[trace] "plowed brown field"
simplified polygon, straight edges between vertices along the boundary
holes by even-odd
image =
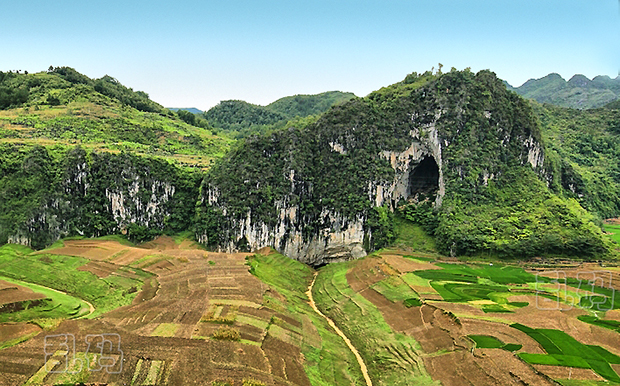
[[[77,355],[86,351],[85,337],[89,334],[113,333],[120,335],[123,354],[123,367],[120,374],[109,374],[105,371],[87,372],[88,381],[115,384],[157,384],[182,385],[195,384],[210,385],[212,381],[230,379],[240,386],[245,378],[257,379],[268,385],[311,385],[302,365],[304,361],[300,349],[302,322],[263,306],[263,294],[270,288],[249,273],[245,261],[246,253],[229,254],[208,252],[193,248],[191,243],[176,244],[170,237],[162,237],[137,247],[129,247],[113,241],[82,240],[66,241],[65,246],[47,252],[84,257],[92,261],[80,268],[105,278],[124,266],[140,266],[156,275],[152,280],[147,280],[132,304],[112,311],[94,320],[75,320],[63,322],[56,330],[42,334],[26,342],[0,351],[0,385],[22,385],[38,373],[43,375],[42,382],[49,385],[66,378],[67,374],[45,374],[44,351],[45,336],[66,333],[75,334]],[[221,318],[229,318],[230,327],[240,332],[241,341],[214,340],[210,337],[223,325],[206,317],[213,305]],[[33,325],[0,326],[0,341],[33,330]],[[266,330],[275,317],[282,321],[270,334]],[[320,336],[315,332],[308,338],[320,342]],[[63,367],[62,357],[55,369]]]

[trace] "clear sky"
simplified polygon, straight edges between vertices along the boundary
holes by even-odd
[[[617,76],[620,68],[620,16],[618,0],[232,0],[204,1],[52,0],[3,1],[0,28],[0,70],[44,71],[50,66],[69,66],[91,77],[112,76],[133,89],[145,91],[156,101],[168,107],[195,107],[205,110],[222,100],[239,99],[258,104],[267,104],[283,96],[316,93],[332,90],[350,91],[359,96],[401,80],[412,71],[423,72],[442,62],[445,71],[452,68],[490,69],[515,86],[555,71],[567,79],[578,72],[591,78],[597,75]]]

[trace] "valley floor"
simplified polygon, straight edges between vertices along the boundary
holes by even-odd
[[[17,251],[15,256],[30,264],[71,264],[107,283],[132,283],[138,276],[142,283],[132,299],[107,312],[95,308],[93,315],[74,295],[54,301],[70,303],[75,315],[73,319],[31,323],[14,319],[28,310],[1,313],[0,349],[0,385],[71,384],[81,382],[121,385],[367,385],[533,385],[590,385],[620,383],[620,310],[620,299],[611,298],[608,289],[579,288],[584,272],[609,279],[609,288],[620,286],[620,268],[567,262],[559,267],[543,263],[526,265],[468,264],[430,254],[404,252],[400,249],[384,250],[361,259],[327,265],[317,271],[265,248],[256,254],[243,253],[231,254],[208,252],[188,240],[163,237],[139,246],[130,246],[113,239],[66,240],[55,248],[37,252]],[[27,288],[5,282],[0,292],[9,287],[25,301],[42,299]],[[314,310],[333,320],[352,345],[352,351],[325,318]],[[0,271],[17,275],[14,267],[0,261]],[[108,339],[103,351],[91,342]],[[597,311],[594,306],[607,306],[608,312]],[[70,256],[82,258],[85,262],[70,260]]]

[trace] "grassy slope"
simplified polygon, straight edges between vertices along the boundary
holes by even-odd
[[[396,356],[391,354],[394,350],[404,357],[416,356],[420,349],[416,341],[412,338],[403,334],[395,333],[384,320],[379,309],[349,287],[345,276],[351,264],[356,262],[332,263],[321,269],[317,278],[313,293],[317,306],[337,324],[351,340],[362,356],[368,368],[373,384],[382,385],[436,385],[428,375],[418,369],[407,368],[400,365]]]
[[[0,322],[25,322],[36,321],[41,318],[54,319],[61,319],[81,317],[89,313],[89,307],[84,301],[72,296],[63,294],[42,286],[2,276],[0,276],[0,279],[12,283],[29,288],[35,292],[43,294],[49,298],[43,304],[16,312],[6,313],[0,313]]]
[[[604,224],[604,229],[608,234],[609,238],[617,244],[620,244],[620,225],[610,225],[606,224],[605,226]]]
[[[393,244],[395,247],[406,250],[412,250],[422,252],[436,253],[436,247],[434,238],[426,233],[422,227],[407,220],[399,216],[394,216],[394,222],[396,233],[396,238]]]
[[[30,250],[24,247],[11,245],[0,246],[0,275],[15,280],[32,283],[62,291],[72,296],[91,302],[95,308],[95,312],[88,317],[93,317],[124,305],[130,304],[142,285],[142,281],[120,276],[110,276],[106,278],[100,278],[89,272],[76,270],[77,268],[87,263],[86,259],[76,257],[42,254],[32,255]],[[35,317],[48,318],[64,317],[55,311],[50,314],[42,308],[41,313]],[[76,317],[76,313],[68,313],[67,317]],[[150,276],[144,272],[143,277]]]
[[[326,321],[314,312],[311,308],[305,293],[312,280],[312,269],[301,263],[278,254],[273,254],[266,256],[257,255],[250,259],[251,272],[264,282],[271,286],[287,300],[284,304],[273,297],[266,295],[265,303],[272,308],[287,312],[294,315],[306,315],[318,330],[322,341],[320,349],[303,342],[302,351],[306,359],[306,372],[313,385],[333,385],[348,384],[363,385],[364,381],[354,356],[346,346],[344,342],[329,326]],[[281,274],[286,271],[286,275]]]
[[[111,152],[128,151],[139,154],[157,156],[172,160],[182,165],[208,167],[214,160],[223,156],[233,141],[225,137],[213,135],[211,131],[185,123],[174,114],[162,108],[160,112],[141,111],[114,98],[99,93],[90,85],[70,83],[56,74],[42,72],[37,74],[17,75],[16,79],[26,84],[37,84],[30,88],[30,94],[27,101],[19,107],[0,111],[0,142],[12,142],[50,146],[58,144],[68,146],[73,146],[79,144],[83,147]],[[58,105],[50,105],[48,101],[50,97],[56,98]]]

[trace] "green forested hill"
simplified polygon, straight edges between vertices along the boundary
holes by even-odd
[[[126,152],[117,153],[87,151],[80,147],[52,146],[35,146],[0,143],[0,244],[8,242],[27,244],[37,249],[48,246],[59,238],[69,236],[82,236],[93,237],[124,232],[135,241],[143,241],[164,231],[175,232],[191,229],[195,202],[202,174],[200,170],[179,168],[162,159],[140,156]]]
[[[313,95],[298,95],[281,98],[267,106],[270,109],[285,115],[290,119],[297,117],[303,117],[320,114],[326,111],[333,106],[347,101],[355,97],[354,93],[349,93],[337,91],[332,91]]]
[[[264,131],[269,126],[281,122],[286,122],[287,116],[264,107],[237,100],[221,101],[218,105],[205,112],[204,116],[213,126],[226,132],[230,132],[239,137],[243,137],[253,132]]]
[[[539,79],[530,79],[520,87],[506,86],[511,90],[516,92],[526,98],[535,100],[541,103],[548,103],[563,107],[567,107],[579,109],[585,109],[601,107],[610,102],[620,98],[620,77],[613,79],[607,76],[597,76],[591,80],[583,75],[576,75],[566,82],[559,74],[553,73]]]
[[[333,106],[351,99],[356,95],[337,91],[332,91],[314,95],[298,95],[282,98],[266,106],[260,106],[237,100],[223,101],[203,114],[204,116],[213,126],[240,138],[246,137],[250,134],[279,129],[287,125],[287,121],[296,120],[299,125],[299,120],[306,121],[313,120]]]
[[[620,215],[620,110],[603,108],[586,110],[579,110],[532,102],[533,111],[537,115],[547,152],[548,166],[555,168],[553,175],[559,177],[552,181],[552,188],[576,199],[586,208],[602,218],[616,217]]]
[[[208,167],[213,160],[222,156],[230,146],[231,140],[214,135],[204,120],[197,119],[193,114],[183,111],[175,113],[150,100],[146,93],[127,88],[109,75],[99,79],[91,79],[69,67],[60,67],[49,71],[32,74],[20,73],[0,73],[0,142],[71,146],[79,144],[86,148],[110,152],[126,151],[166,158],[183,165]]]
[[[592,258],[605,255],[612,249],[596,225],[602,218],[620,215],[620,114],[613,102],[602,109],[578,110],[526,101],[510,91],[489,71],[410,74],[403,81],[360,98],[337,92],[284,98],[264,108],[239,101],[226,101],[205,114],[213,126],[242,136],[256,132],[229,151],[233,140],[213,134],[209,124],[199,116],[186,111],[172,112],[109,77],[91,79],[65,66],[36,74],[0,73],[0,200],[0,241],[23,239],[36,246],[45,246],[60,236],[128,232],[136,240],[155,232],[195,229],[197,236],[213,246],[229,244],[238,231],[265,224],[272,232],[282,219],[278,208],[291,211],[283,238],[296,232],[305,241],[333,226],[342,229],[347,223],[363,221],[364,245],[368,251],[390,243],[396,236],[390,208],[397,208],[401,216],[421,225],[436,241],[438,249],[445,254],[520,257],[555,254]],[[441,206],[434,207],[437,191],[424,191],[399,202],[386,202],[376,208],[375,187],[389,185],[396,173],[385,154],[401,154],[417,140],[442,148],[435,158],[445,183]],[[171,163],[208,169],[213,161],[217,163],[206,175],[173,167]],[[539,142],[544,148],[545,164],[536,162]],[[344,217],[336,226],[329,218]],[[204,175],[201,191],[197,186]]]

